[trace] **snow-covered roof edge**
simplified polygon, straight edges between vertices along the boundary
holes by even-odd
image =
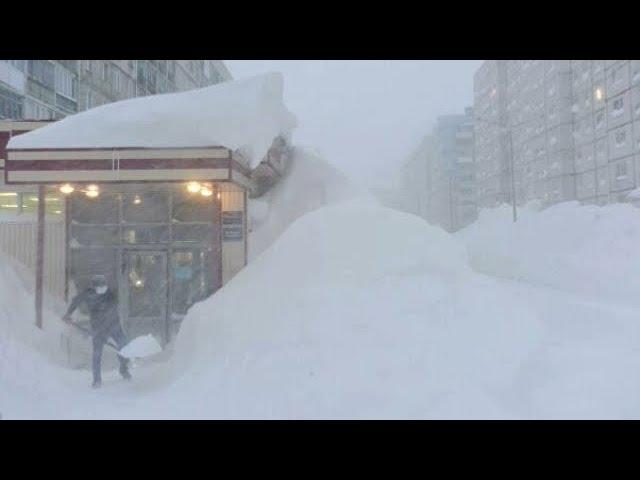
[[[12,138],[7,149],[123,148],[130,147],[154,148],[222,146],[239,152],[253,168],[262,161],[276,137],[289,138],[297,123],[295,116],[287,109],[283,102],[284,80],[279,72],[265,74],[190,91],[135,98],[107,104],[69,116],[50,125]]]

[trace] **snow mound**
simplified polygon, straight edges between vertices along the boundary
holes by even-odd
[[[357,199],[325,207],[311,212],[295,221],[264,258],[257,261],[271,264],[261,267],[267,271],[274,271],[281,281],[325,282],[328,278],[334,281],[341,279],[366,280],[394,275],[405,275],[429,272],[451,272],[465,270],[467,266],[466,253],[463,245],[458,243],[443,231],[429,225],[418,217],[382,207],[370,199]]]
[[[129,147],[163,148],[168,147],[199,147],[220,146],[240,151],[253,168],[263,159],[275,138],[281,135],[287,137],[296,125],[296,118],[283,104],[283,76],[279,73],[270,73],[246,79],[223,83],[197,90],[135,98],[108,104],[69,116],[48,126],[12,138],[7,147],[12,149],[33,148],[106,148]]]
[[[354,184],[345,176],[323,158],[306,148],[296,147],[293,151],[292,163],[284,178],[272,189],[259,199],[250,200],[249,211],[251,218],[251,236],[249,244],[250,259],[255,258],[267,248],[285,231],[288,226],[303,215],[323,206],[337,203],[356,198],[370,198],[368,193]]]
[[[604,206],[581,205],[577,202],[564,202],[541,211],[534,206],[520,209],[517,224],[511,221],[511,209],[506,206],[481,212],[477,222],[459,233],[459,238],[467,244],[471,265],[478,271],[496,276],[518,280],[588,296],[593,300],[615,300],[638,305],[640,300],[640,210],[628,204],[612,204]]]
[[[363,198],[322,207],[298,218],[276,242],[213,297],[190,309],[176,342],[171,379],[154,400],[155,410],[136,412],[135,416],[171,418],[426,418],[439,415],[481,416],[487,407],[494,416],[508,415],[493,391],[509,383],[539,337],[538,324],[517,301],[505,302],[495,288],[473,275],[467,265],[465,248],[448,234],[417,217],[385,208]],[[481,392],[461,402],[460,391]],[[466,410],[476,397],[483,405]],[[456,398],[457,409],[445,407]]]

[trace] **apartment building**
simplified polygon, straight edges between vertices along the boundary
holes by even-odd
[[[603,204],[614,202],[634,201],[630,193],[639,187],[640,119],[640,60],[511,60],[485,62],[474,77],[474,103],[476,111],[475,152],[478,175],[478,201],[481,206],[490,207],[502,202],[510,203],[512,159],[514,189],[519,206],[535,199],[546,205],[576,199],[586,203]]]
[[[506,65],[504,61],[484,61],[474,76],[474,152],[476,171],[476,197],[479,205],[491,207],[510,201],[509,176],[507,152],[508,148],[507,141],[500,126],[506,123]]]
[[[640,186],[640,60],[620,60],[616,61],[594,60],[572,61],[572,78],[573,100],[572,107],[575,148],[576,198],[585,203],[601,204],[630,201],[629,193]]]
[[[406,210],[422,217],[433,224],[439,225],[449,231],[456,231],[473,222],[477,216],[475,169],[473,157],[473,112],[469,107],[463,115],[447,115],[439,117],[431,135],[426,136],[404,167],[404,184],[402,189],[407,200]]]
[[[188,90],[214,84],[231,79],[231,75],[222,61],[212,60],[0,60],[0,119],[26,120],[53,120],[106,103],[139,96]]]

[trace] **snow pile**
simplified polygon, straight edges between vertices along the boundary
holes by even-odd
[[[385,208],[366,200],[354,200],[320,208],[298,219],[264,254],[250,264],[213,297],[191,308],[175,344],[172,382],[147,404],[155,407],[126,414],[152,418],[345,418],[510,417],[509,411],[501,404],[496,392],[510,384],[540,335],[537,320],[523,313],[523,305],[515,301],[506,302],[488,280],[475,276],[467,266],[465,248],[449,235],[414,216]]]
[[[261,198],[250,200],[249,210],[251,235],[249,245],[250,260],[257,257],[279,237],[291,223],[303,215],[322,206],[336,203],[355,198],[368,198],[368,193],[355,185],[339,171],[320,156],[305,148],[293,148],[293,155],[291,167],[282,180]]]
[[[41,330],[34,326],[34,304],[33,297],[27,293],[18,277],[11,267],[11,260],[4,255],[0,255],[0,414],[5,418],[28,418],[44,410],[52,414],[48,408],[52,406],[51,392],[56,390],[60,369],[55,365],[63,362],[59,345],[60,325],[56,325],[55,319],[46,313],[44,320],[47,330]]]
[[[520,209],[517,224],[511,221],[511,209],[507,206],[495,209],[482,211],[477,222],[460,233],[458,237],[466,243],[473,268],[481,272],[500,277],[514,279],[588,296],[593,300],[614,300],[636,305],[640,303],[640,211],[629,204],[612,204],[605,206],[582,206],[577,202],[565,202],[540,211],[533,206]]]
[[[48,126],[12,138],[7,147],[11,149],[34,148],[94,148],[145,147],[150,148],[223,146],[232,150],[239,150],[254,168],[263,159],[275,138],[280,135],[288,137],[296,124],[296,119],[283,104],[283,76],[279,73],[270,73],[251,78],[219,84],[201,89],[184,92],[141,97],[103,105],[65,118]]]

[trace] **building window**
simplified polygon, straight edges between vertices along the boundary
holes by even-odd
[[[31,78],[43,85],[53,90],[55,87],[55,69],[54,64],[46,60],[28,60],[29,74]]]
[[[620,148],[626,145],[626,131],[624,130],[618,130],[615,134],[615,143],[616,147]]]
[[[627,163],[625,162],[621,162],[616,165],[616,180],[623,180],[627,178],[628,176],[628,172]]]
[[[612,110],[612,116],[616,116],[615,117],[619,116],[623,113],[624,109],[624,102],[622,97],[619,97],[613,101]]]
[[[7,90],[5,90],[0,87],[0,118],[3,118],[15,120],[22,118],[22,101],[21,97]]]

